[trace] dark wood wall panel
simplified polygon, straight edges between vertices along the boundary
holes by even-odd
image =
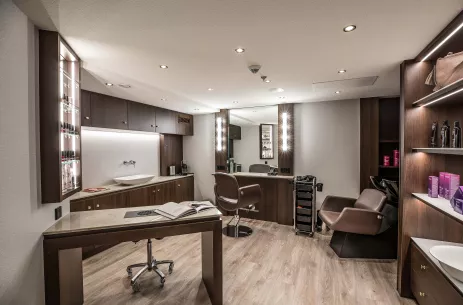
[[[360,192],[369,187],[370,185],[370,181],[369,176],[378,176],[379,155],[378,151],[379,147],[378,143],[379,139],[379,98],[366,98],[364,99],[360,99]]]
[[[215,168],[216,172],[228,172],[227,167],[228,154],[229,150],[228,144],[229,122],[229,110],[225,109],[221,109],[218,113],[215,114],[215,145],[214,149],[215,151]],[[223,140],[224,138],[222,151],[217,151],[217,119],[222,117],[223,123]]]
[[[169,176],[169,166],[175,165],[177,174],[181,173],[181,162],[183,159],[183,137],[180,135],[175,135],[165,134],[160,136],[160,172],[161,176]]]
[[[294,104],[279,104],[278,107],[278,163],[280,175],[294,175],[294,150],[296,144],[294,140]],[[282,125],[283,123],[282,114],[286,112],[288,115],[288,151],[283,151],[283,140]]]

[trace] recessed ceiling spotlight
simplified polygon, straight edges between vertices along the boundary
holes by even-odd
[[[241,48],[237,48],[236,47],[235,52],[241,54],[239,53],[244,53],[245,51],[245,49],[240,47]]]
[[[271,88],[270,91],[274,93],[279,93],[284,92],[284,89],[282,88]]]
[[[240,102],[236,101],[233,101],[234,104],[238,104]]]
[[[337,91],[334,93],[339,94],[341,93],[341,91]]]
[[[268,79],[265,79],[264,82],[266,83],[270,83],[272,81]]]
[[[166,65],[160,65],[159,67],[162,69],[166,69],[169,67]]]
[[[131,88],[131,85],[127,84],[119,84],[119,86],[126,89]]]
[[[355,30],[356,29],[356,25],[349,25],[343,28],[344,33],[345,32],[351,32]]]
[[[111,83],[106,82],[105,85],[110,87],[114,85]]]
[[[266,77],[268,76],[261,76],[261,79],[266,83],[270,83],[271,81]]]
[[[208,88],[208,91],[213,91],[215,89],[211,88]]]
[[[342,74],[347,72],[347,70],[343,69],[341,70],[339,70],[338,73],[341,74]]]
[[[166,98],[162,98],[159,100],[163,101],[166,101]]]

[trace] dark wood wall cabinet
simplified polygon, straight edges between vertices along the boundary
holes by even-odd
[[[457,302],[444,303],[440,300],[445,297],[446,291],[428,292],[430,297],[420,300],[416,294],[421,285],[433,286],[432,279],[424,276],[418,278],[412,262],[419,260],[419,253],[413,248],[411,237],[417,237],[457,243],[463,243],[463,217],[452,215],[453,211],[448,201],[443,199],[440,205],[433,205],[427,196],[428,176],[438,176],[440,172],[448,172],[463,175],[463,160],[461,155],[447,155],[449,149],[441,148],[434,148],[430,154],[427,149],[430,145],[431,126],[434,121],[438,121],[440,129],[444,120],[448,120],[452,126],[454,121],[463,121],[463,104],[461,99],[453,99],[463,87],[461,80],[444,88],[444,95],[439,91],[433,92],[433,87],[425,84],[426,78],[433,69],[437,58],[445,57],[450,50],[455,53],[463,51],[463,30],[457,31],[442,47],[437,49],[430,57],[426,55],[448,36],[446,34],[460,27],[463,18],[462,11],[415,59],[404,61],[401,66],[401,98],[400,102],[401,120],[401,150],[399,221],[398,284],[399,293],[403,296],[411,297],[415,295],[420,304],[462,304],[461,300]],[[455,148],[454,151],[462,151],[462,148]]]
[[[370,176],[377,176],[395,181],[399,181],[399,172],[400,166],[394,166],[394,150],[399,150],[400,146],[399,134],[400,124],[400,98],[386,98],[376,97],[374,98],[364,98],[360,99],[360,193],[366,188],[373,188],[370,180]],[[390,160],[390,166],[385,166],[383,162],[384,156],[389,156]]]
[[[81,120],[83,126],[137,131],[154,132],[164,134],[187,135],[193,135],[193,116],[191,115],[149,105],[110,96],[90,91],[82,90],[82,103]]]
[[[293,225],[293,188],[292,179],[280,178],[276,178],[236,176],[240,187],[256,184],[260,185],[262,192],[262,199],[256,204],[254,209],[240,209],[239,214],[241,217],[274,222],[285,225]]]
[[[230,124],[229,127],[229,139],[232,140],[241,140],[241,127],[236,125]]]
[[[82,181],[81,172],[81,142],[80,137],[81,127],[79,110],[81,106],[80,97],[80,69],[81,63],[79,58],[57,32],[39,30],[39,95],[40,127],[41,191],[42,203],[48,203],[61,202],[66,198],[81,190]]]
[[[73,212],[134,207],[139,207],[157,205],[161,205],[167,202],[175,202],[190,201],[194,200],[194,176],[188,176],[188,177],[176,179],[171,181],[134,188],[128,190],[93,196],[81,199],[70,200],[70,211]],[[82,249],[82,255],[84,259],[103,251],[115,244],[107,244],[96,246],[86,247]]]

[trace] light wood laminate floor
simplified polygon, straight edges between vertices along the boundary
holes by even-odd
[[[337,304],[348,305],[377,305],[416,304],[412,300],[400,298],[396,291],[396,262],[383,262],[339,259],[329,247],[330,236],[318,235],[313,238],[295,235],[291,227],[255,220],[242,220],[254,229],[254,235],[237,240],[223,236],[224,271],[224,305],[333,305]],[[133,294],[125,271],[128,264],[146,262],[146,240],[136,243],[122,243],[83,262],[85,305],[110,304],[151,305],[206,305],[210,304],[205,288],[201,281],[200,234],[166,237],[161,241],[153,240],[154,257],[160,260],[171,259],[175,261],[175,269],[172,275],[167,275],[165,287],[160,289],[158,277],[152,273],[144,274],[141,283],[141,292]],[[167,266],[160,267],[167,273]]]

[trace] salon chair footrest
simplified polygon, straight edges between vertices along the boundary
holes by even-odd
[[[222,229],[222,233],[226,236],[235,238],[240,237],[246,237],[251,235],[253,231],[251,228],[243,225],[237,225],[239,226],[233,225],[228,225]]]

